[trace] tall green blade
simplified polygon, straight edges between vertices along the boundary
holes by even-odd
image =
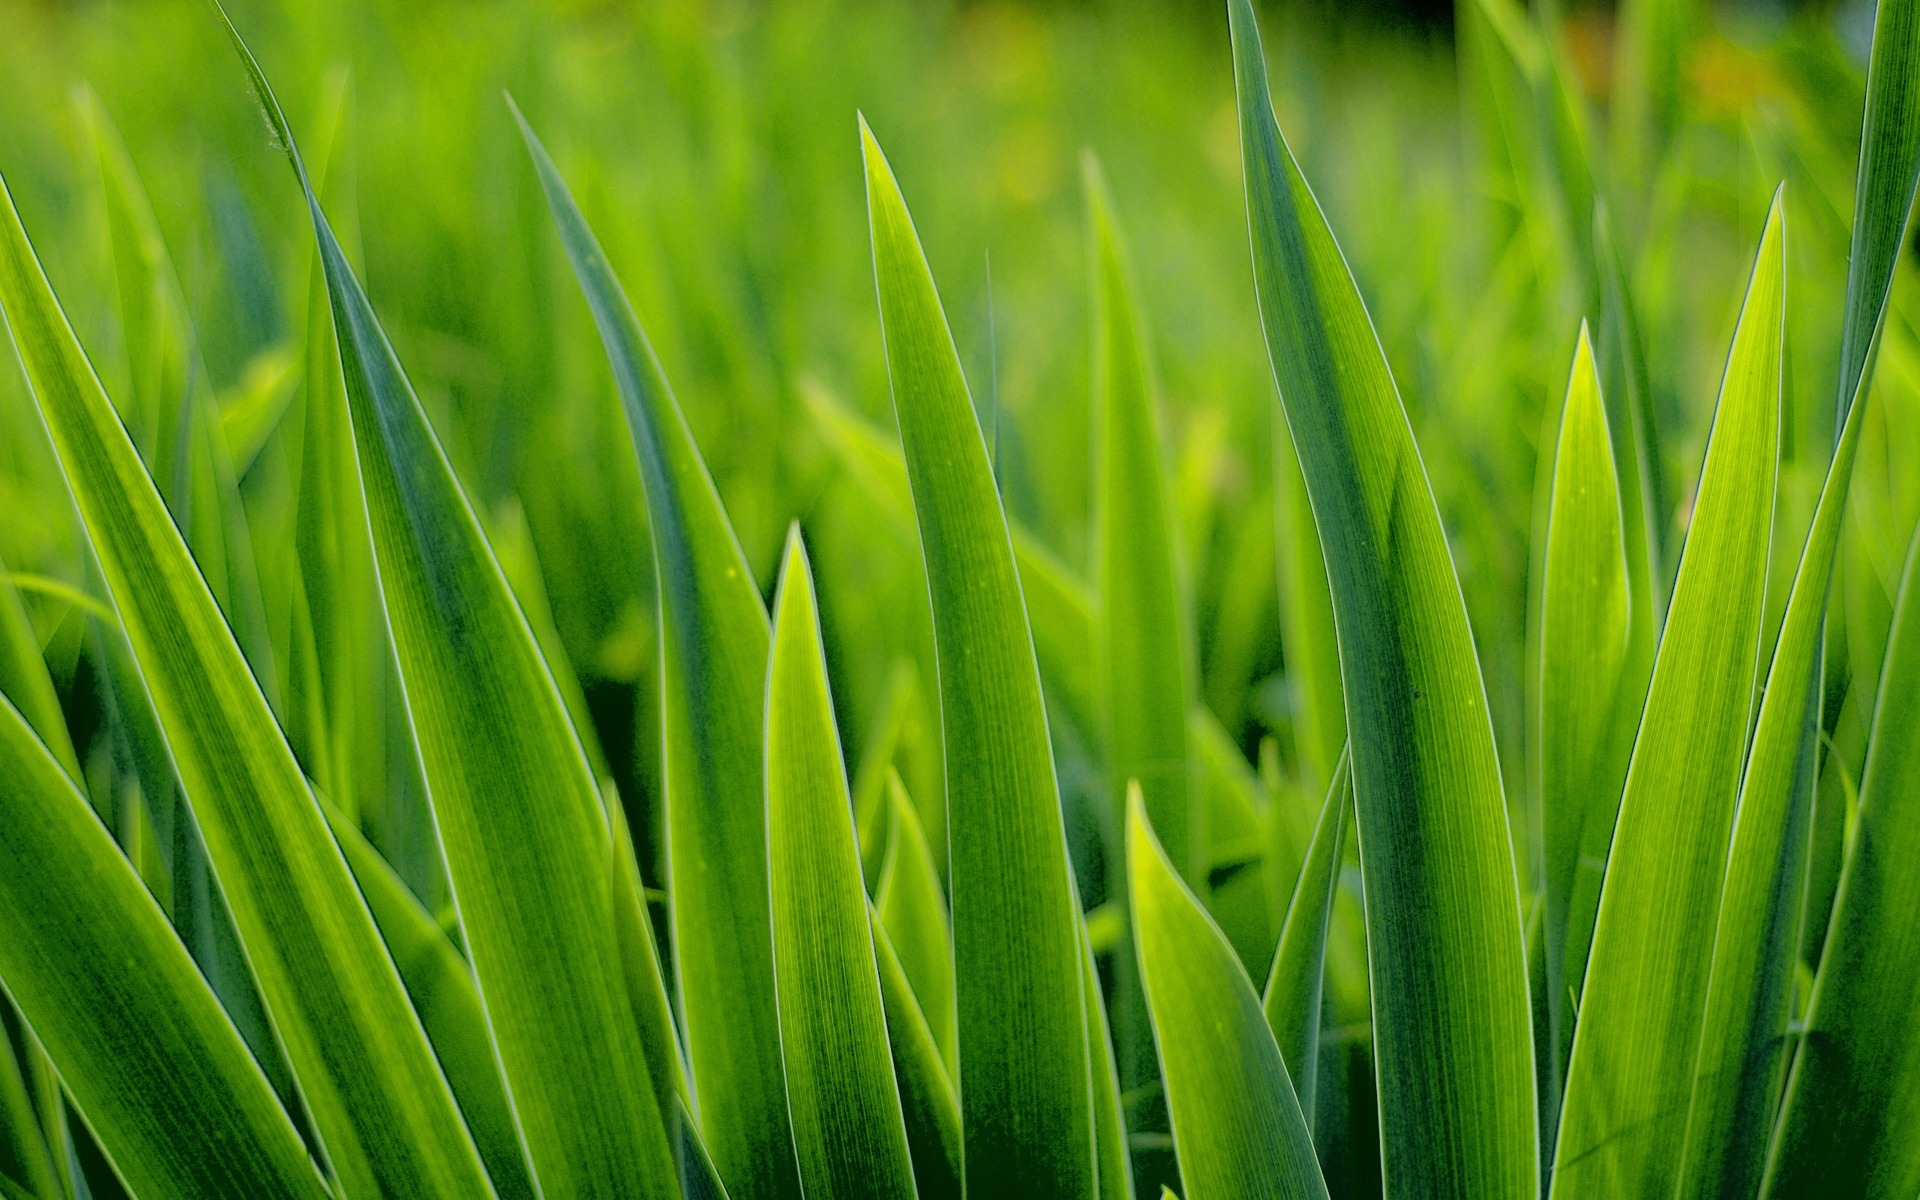
[[[678,991],[701,1133],[733,1200],[795,1196],[799,1187],[786,1099],[775,1005],[766,868],[762,719],[769,635],[766,613],[752,575],[700,453],[652,349],[606,258],[543,147],[524,123],[522,129],[550,209],[599,330],[622,399],[647,499],[659,593],[668,871]]]
[[[1920,4],[1913,0],[1880,0],[1876,7],[1856,189],[1843,329],[1836,429],[1843,425],[1866,369],[1879,315],[1886,303],[1920,178]]]
[[[169,747],[180,779],[264,1001],[343,1196],[398,1194],[469,1197],[490,1192],[475,1149],[370,915],[230,630],[64,316],[26,238],[9,193],[0,184],[0,303]]]
[[[1637,706],[1621,696],[1630,637],[1637,615],[1630,602],[1626,530],[1609,422],[1591,346],[1583,323],[1575,351],[1554,462],[1542,586],[1539,691],[1540,816],[1544,854],[1545,948],[1551,1047],[1549,1096],[1559,1096],[1572,1040],[1574,1002],[1580,992],[1605,863],[1629,755]]]
[[[1679,1193],[1681,1200],[1756,1194],[1786,1066],[1794,970],[1798,963],[1820,723],[1819,673],[1828,594],[1865,406],[1856,402],[1851,408],[1824,485],[1796,574],[1772,659],[1736,808],[1683,1151]]]
[[[958,1098],[929,1026],[877,911],[870,910],[869,914],[893,1063],[919,1200],[961,1200],[964,1147]]]
[[[3,561],[0,561],[0,692],[14,704],[69,777],[77,782],[84,778],[40,644]]]
[[[887,848],[873,901],[932,1032],[950,1076],[958,1074],[957,1026],[951,932],[943,893],[933,858],[916,811],[896,772],[888,771],[887,789],[890,807]]]
[[[1181,1175],[1189,1195],[1215,1198],[1324,1197],[1328,1194],[1288,1073],[1255,993],[1230,944],[1182,882],[1153,835],[1136,788],[1129,802],[1127,848],[1135,940],[1155,1037]]]
[[[1262,1000],[1263,1012],[1286,1064],[1309,1129],[1313,1129],[1316,1102],[1326,945],[1337,890],[1351,796],[1349,766],[1344,755],[1338,761],[1291,897]]]
[[[1191,699],[1179,581],[1158,408],[1129,256],[1102,176],[1090,158],[1085,175],[1093,276],[1094,588],[1096,693],[1114,830],[1120,829],[1128,780],[1139,780],[1153,827],[1191,887],[1203,886],[1208,863],[1203,804],[1190,802],[1185,718]]]
[[[1358,837],[1365,880],[1384,1176],[1388,1193],[1518,1198],[1538,1192],[1532,1038],[1517,881],[1493,733],[1463,599],[1411,428],[1361,297],[1322,213],[1278,130],[1251,3],[1230,1],[1255,281],[1271,362],[1324,547],[1343,672]]]
[[[328,1192],[274,1094],[161,911],[85,800],[12,704],[0,699],[0,930],[0,982],[46,1049],[89,1126],[133,1192],[144,1198],[328,1197]]]
[[[260,100],[305,194],[326,278],[378,574],[406,702],[465,943],[532,1170],[542,1192],[576,1196],[673,1195],[671,1142],[652,1090],[620,967],[611,876],[603,870],[610,836],[594,780],[555,683],[439,441],[311,189],[288,126],[259,67],[235,38]]]
[[[1083,919],[1081,923],[1082,981],[1089,1041],[1096,1166],[1101,1200],[1131,1200],[1134,1194],[1132,1165],[1127,1135],[1126,1118],[1115,1051],[1090,937]]]
[[[1920,857],[1920,759],[1912,751],[1920,729],[1920,536],[1909,550],[1886,657],[1850,844],[1806,1018],[1806,1032],[1793,1066],[1762,1192],[1768,1197],[1831,1196],[1902,1197],[1920,1192],[1920,1143],[1912,1135],[1920,1123],[1920,1042],[1914,1038],[1914,1015],[1920,999],[1920,930],[1914,920],[1920,885],[1911,865]]]
[[[520,1200],[537,1196],[522,1146],[518,1124],[494,1053],[486,1015],[471,969],[440,925],[413,894],[392,867],[343,814],[322,797],[322,807],[392,955],[501,1200]]]
[[[1614,832],[1572,1048],[1551,1189],[1556,1200],[1670,1192],[1678,1171],[1695,1055],[1701,1032],[1728,842],[1753,702],[1778,459],[1784,324],[1784,196],[1775,194],[1727,362],[1692,519]]]
[[[810,569],[797,524],[789,532],[774,613],[766,699],[766,783],[768,860],[776,989],[788,1096],[802,1188],[812,1195],[841,1197],[914,1197],[914,1178],[890,1053],[845,768],[828,683]]]
[[[883,335],[932,602],[946,744],[952,895],[967,1188],[974,1196],[1030,1194],[1085,1200],[1097,1195],[1087,1035],[1080,977],[1079,914],[1066,856],[1065,835],[1039,678],[1010,537],[983,439],[933,279],[893,173],[862,120],[869,214]]]

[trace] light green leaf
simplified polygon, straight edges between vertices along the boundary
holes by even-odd
[[[133,1193],[145,1198],[328,1197],[328,1193],[284,1111],[162,912],[66,774],[11,703],[0,699],[0,929],[0,981],[58,1068],[76,1105]]]
[[[1291,897],[1263,999],[1263,1012],[1286,1064],[1308,1128],[1314,1128],[1326,949],[1346,835],[1346,816],[1351,798],[1349,765],[1344,755],[1339,758]]]
[[[516,1200],[537,1196],[522,1148],[519,1130],[490,1040],[487,1018],[471,970],[445,932],[376,849],[326,798],[320,797],[322,808],[385,940],[434,1049],[501,1200]]]
[[[1829,590],[1865,405],[1852,404],[1808,533],[1768,673],[1735,815],[1681,1165],[1679,1200],[1756,1194],[1786,1066],[1794,971],[1798,967],[1819,742],[1821,651]]]
[[[1556,1200],[1670,1192],[1676,1180],[1712,958],[1711,932],[1720,901],[1731,825],[1753,703],[1778,458],[1784,323],[1784,211],[1777,193],[1759,248],[1727,363],[1690,527],[1614,832],[1572,1048],[1551,1189]]]
[[[1538,1191],[1532,1038],[1517,881],[1493,732],[1465,608],[1420,455],[1377,337],[1341,252],[1277,125],[1249,0],[1230,1],[1256,287],[1272,365],[1324,547],[1344,678],[1357,828],[1366,887],[1384,1178],[1388,1193],[1528,1198]]]
[[[1203,803],[1191,802],[1185,718],[1191,699],[1181,596],[1157,402],[1130,258],[1098,165],[1089,156],[1085,174],[1092,263],[1094,484],[1093,555],[1095,637],[1092,650],[1096,697],[1114,831],[1120,829],[1128,781],[1138,779],[1154,828],[1191,887],[1203,887],[1208,863]]]
[[[10,699],[70,778],[79,784],[84,778],[38,639],[4,563],[0,561],[0,694]]]
[[[604,796],[612,834],[611,853],[621,963],[630,1003],[637,1019],[658,1106],[663,1113],[676,1111],[690,1101],[683,1049],[676,1027],[646,896],[621,799],[609,787]]]
[[[1914,1038],[1915,997],[1920,997],[1920,932],[1914,920],[1920,886],[1912,865],[1920,855],[1920,759],[1912,751],[1920,731],[1920,536],[1910,547],[1883,669],[1858,808],[1805,1022],[1806,1030],[1792,1068],[1761,1194],[1771,1197],[1831,1196],[1904,1197],[1920,1192],[1920,1143],[1911,1134],[1920,1124],[1920,1042]]]
[[[874,903],[922,1010],[926,1014],[950,1077],[958,1074],[957,1033],[951,936],[944,895],[919,817],[896,772],[889,771],[887,785],[891,813],[887,846]]]
[[[1077,904],[1066,857],[1065,837],[1040,682],[1008,528],[968,389],[927,263],[892,171],[862,120],[870,223],[883,335],[932,601],[946,746],[954,935],[967,1187],[972,1195],[1042,1194],[1067,1200],[1090,1200],[1097,1192]]]
[[[920,1200],[961,1200],[964,1149],[959,1101],[929,1026],[877,911],[869,911],[893,1063]]]
[[[749,566],[668,382],[601,249],[543,147],[523,121],[522,130],[556,225],[595,319],[621,396],[647,499],[658,584],[662,670],[667,847],[675,971],[702,1139],[734,1200],[795,1196],[799,1188],[781,1060],[766,876],[766,818],[762,764],[763,706],[769,636],[766,613]]]
[[[5,188],[0,185],[0,303],[141,673],[266,1007],[344,1197],[392,1193],[469,1197],[489,1192],[477,1154],[377,930],[241,651],[54,297]]]
[[[1624,519],[1610,427],[1585,323],[1575,349],[1553,466],[1540,613],[1539,798],[1544,858],[1544,947],[1551,1051],[1549,1096],[1557,1102],[1572,1041],[1574,1002],[1580,993],[1605,864],[1638,715],[1638,697],[1623,697],[1624,674],[1638,611],[1631,606]]]
[[[1089,1039],[1096,1162],[1101,1200],[1131,1200],[1134,1194],[1132,1169],[1118,1067],[1090,935],[1083,919],[1081,927],[1082,957],[1082,984]]]
[[[1842,343],[1836,429],[1844,425],[1851,402],[1860,391],[1880,315],[1886,304],[1920,179],[1920,4],[1912,0],[1880,0],[1876,7],[1855,198]]]
[[[1329,783],[1346,743],[1345,701],[1327,569],[1300,463],[1284,420],[1274,424],[1274,463],[1281,632],[1293,700],[1295,741],[1307,788],[1321,790]]]
[[[472,509],[383,330],[312,192],[284,117],[254,59],[240,47],[263,107],[305,193],[327,282],[378,574],[406,702],[464,941],[531,1168],[541,1192],[582,1196],[672,1195],[671,1143],[652,1091],[620,968],[611,880],[603,870],[610,836],[595,782],[553,680]]]
[[[1130,890],[1140,968],[1151,1016],[1181,1176],[1189,1193],[1225,1200],[1242,1197],[1326,1197],[1327,1190],[1285,1065],[1252,986],[1229,944],[1179,877],[1154,838],[1137,791],[1130,796],[1127,835]]]
[[[913,1197],[914,1178],[888,1044],[849,791],[828,682],[810,570],[797,524],[790,528],[775,606],[766,698],[766,784],[768,856],[775,976],[787,1091],[802,1188],[821,1197]]]

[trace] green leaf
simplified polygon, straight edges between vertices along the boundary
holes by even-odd
[[[659,593],[668,872],[678,992],[701,1134],[734,1200],[796,1196],[799,1188],[782,1067],[768,903],[762,727],[769,631],[761,596],[697,446],[651,347],[608,262],[542,145],[523,121],[522,131],[561,238],[594,316],[622,399],[646,494]]]
[[[775,976],[787,1091],[803,1190],[824,1197],[913,1197],[914,1178],[889,1049],[851,806],[807,557],[796,524],[789,531],[774,615],[766,700],[766,784],[768,856]]]
[[[1284,1058],[1309,1130],[1314,1124],[1326,949],[1346,835],[1346,814],[1351,801],[1350,772],[1346,756],[1339,758],[1287,909],[1278,947],[1265,988],[1262,1011]]]
[[[1575,349],[1553,467],[1540,613],[1539,798],[1544,858],[1544,944],[1551,1044],[1549,1096],[1558,1098],[1572,1041],[1574,999],[1580,994],[1605,863],[1638,714],[1638,697],[1623,696],[1630,642],[1639,613],[1631,604],[1624,516],[1609,423],[1585,323]]]
[[[1462,596],[1419,452],[1371,321],[1327,223],[1278,129],[1249,0],[1230,3],[1256,289],[1272,365],[1326,556],[1345,690],[1357,827],[1366,892],[1384,1175],[1388,1192],[1517,1198],[1538,1192],[1532,1040],[1518,889],[1493,732]]]
[[[1763,234],[1727,363],[1690,527],[1614,831],[1573,1043],[1556,1152],[1552,1195],[1558,1199],[1667,1193],[1675,1184],[1708,985],[1712,940],[1752,707],[1766,583],[1779,442],[1784,320],[1784,210],[1778,193]]]
[[[1920,4],[1912,0],[1880,0],[1876,7],[1856,190],[1843,329],[1836,429],[1843,425],[1866,370],[1880,315],[1886,304],[1920,179]]]
[[[520,1133],[491,1042],[487,1017],[471,970],[445,932],[376,849],[326,798],[320,797],[322,807],[395,962],[501,1200],[537,1197],[520,1141]]]
[[[1791,1072],[1761,1194],[1780,1198],[1812,1195],[1898,1197],[1920,1192],[1920,1144],[1911,1135],[1920,1119],[1920,1045],[1913,1037],[1915,998],[1920,995],[1920,946],[1914,920],[1920,885],[1911,866],[1920,854],[1920,759],[1912,751],[1920,720],[1920,536],[1909,550],[1884,663],[1867,757],[1845,863],[1805,1020],[1806,1030]]]
[[[1281,633],[1294,705],[1295,741],[1308,789],[1322,789],[1330,782],[1346,743],[1345,700],[1326,564],[1298,456],[1284,421],[1275,421],[1273,458],[1276,492]]]
[[[975,412],[931,274],[892,171],[862,120],[869,212],[883,335],[932,602],[945,732],[957,997],[968,1191],[977,1195],[1040,1194],[1072,1200],[1097,1195],[1077,904],[1066,856],[1064,829],[1038,672],[1010,536]]]
[[[0,694],[10,699],[69,777],[78,783],[84,778],[38,639],[4,563],[0,561]]]
[[[31,1197],[53,1198],[64,1196],[51,1154],[47,1134],[28,1088],[29,1066],[17,1058],[9,1031],[16,1026],[17,1012],[6,998],[0,995],[0,1186],[14,1186],[17,1193]]]
[[[658,1106],[664,1114],[690,1102],[683,1051],[675,1023],[639,867],[620,797],[610,791],[604,797],[612,831],[611,854],[621,961],[630,1003],[638,1023]]]
[[[1284,1062],[1251,984],[1230,945],[1179,877],[1151,831],[1137,789],[1130,795],[1127,834],[1130,896],[1140,968],[1155,1036],[1181,1176],[1189,1193],[1223,1199],[1243,1197],[1325,1197],[1328,1193]]]
[[[874,903],[923,1012],[930,1015],[928,1019],[950,1077],[958,1075],[957,1032],[951,935],[944,896],[930,850],[917,813],[896,772],[889,771],[887,785],[891,813],[887,846]]]
[[[1160,418],[1130,260],[1104,180],[1091,156],[1085,170],[1092,261],[1094,482],[1093,555],[1095,637],[1091,654],[1114,830],[1120,829],[1128,780],[1139,780],[1153,827],[1191,887],[1203,887],[1208,863],[1203,803],[1190,802],[1186,718],[1191,696],[1168,486],[1161,454]]]
[[[541,1190],[567,1195],[671,1195],[672,1159],[665,1119],[655,1102],[619,964],[611,878],[603,870],[610,835],[594,779],[549,668],[410,384],[301,171],[292,138],[263,77],[249,57],[256,87],[306,192],[328,286],[379,578],[405,694],[462,931],[532,1170]]]
[[[877,911],[870,910],[869,922],[875,950],[892,1058],[920,1200],[961,1200],[964,1147],[959,1101],[927,1021]]]
[[[387,952],[293,757],[217,605],[55,299],[4,186],[0,184],[0,303],[141,673],[254,976],[342,1195],[476,1196],[489,1191],[480,1161]]]
[[[1089,1037],[1096,1166],[1101,1200],[1133,1200],[1132,1166],[1117,1062],[1089,932],[1083,919],[1081,926],[1082,958],[1082,983]]]
[[[1679,1198],[1689,1200],[1756,1194],[1786,1066],[1794,971],[1798,965],[1819,744],[1821,654],[1829,591],[1865,406],[1852,404],[1822,490],[1794,580],[1770,666],[1737,803],[1681,1163]]]
[[[285,1112],[161,911],[72,782],[12,705],[0,699],[0,929],[0,981],[50,1055],[79,1110],[133,1193],[145,1198],[259,1197],[274,1196],[326,1198],[329,1194]]]

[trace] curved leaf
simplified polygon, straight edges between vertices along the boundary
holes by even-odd
[[[145,1198],[328,1197],[328,1192],[270,1087],[161,911],[83,797],[11,703],[0,698],[0,929],[0,980],[57,1067],[74,1102],[132,1192]]]
[[[1518,888],[1493,732],[1463,599],[1412,431],[1361,297],[1323,215],[1278,129],[1251,4],[1230,0],[1230,9],[1255,280],[1271,363],[1324,548],[1344,681],[1357,828],[1366,893],[1384,1175],[1387,1192],[1519,1199],[1538,1192],[1532,1035]]]
[[[930,1015],[928,1020],[950,1076],[958,1075],[957,1034],[951,937],[944,897],[933,859],[917,814],[896,772],[888,771],[887,788],[891,812],[887,846],[874,903],[923,1012]]]
[[[619,966],[611,880],[601,869],[610,836],[594,780],[555,683],[451,465],[311,189],[284,117],[257,65],[241,46],[254,86],[305,193],[328,288],[377,569],[410,719],[464,939],[531,1168],[542,1192],[578,1196],[671,1195],[673,1171],[668,1131],[654,1098]]]
[[[958,1200],[962,1196],[963,1142],[959,1102],[932,1033],[877,911],[870,910],[869,922],[872,931],[891,1052],[920,1200]]]
[[[1637,610],[1631,607],[1625,521],[1608,417],[1587,331],[1583,322],[1572,365],[1553,468],[1540,613],[1540,813],[1544,854],[1544,943],[1552,1051],[1550,1096],[1558,1097],[1572,1040],[1574,1000],[1580,993],[1605,863],[1627,765],[1637,705],[1623,702],[1624,671]]]
[[[1065,837],[1040,682],[1009,533],[977,420],[931,274],[892,171],[862,120],[869,212],[883,335],[932,602],[945,734],[958,1017],[968,1191],[980,1195],[1027,1193],[1077,1200],[1097,1195],[1077,906],[1066,855]]]
[[[789,531],[775,607],[766,699],[766,797],[774,968],[787,1090],[802,1188],[814,1195],[841,1197],[913,1197],[914,1179],[889,1050],[849,791],[828,682],[810,570],[797,525]]]
[[[1914,1014],[1920,1002],[1920,928],[1914,920],[1920,889],[1912,864],[1920,857],[1920,757],[1912,752],[1920,731],[1920,536],[1909,551],[1884,666],[1851,840],[1806,1018],[1806,1033],[1791,1073],[1762,1194],[1773,1197],[1832,1196],[1901,1197],[1920,1192],[1920,1143],[1911,1135],[1920,1119],[1920,1042],[1914,1038]]]
[[[1763,234],[1730,352],[1687,539],[1614,831],[1573,1043],[1555,1159],[1552,1195],[1558,1199],[1667,1193],[1675,1184],[1706,997],[1730,829],[1751,716],[1766,583],[1779,442],[1784,320],[1784,209],[1777,193]]]
[[[1189,1193],[1226,1200],[1242,1197],[1326,1197],[1326,1187],[1286,1068],[1257,998],[1231,946],[1181,880],[1154,838],[1136,789],[1129,799],[1127,849],[1136,945],[1159,1058],[1181,1176]]]
[[[781,1059],[767,890],[765,793],[762,772],[763,707],[769,637],[766,611],[714,484],[647,338],[603,253],[547,153],[523,119],[521,129],[556,226],[599,330],[621,396],[647,499],[659,597],[667,847],[674,961],[697,1114],[704,1143],[734,1200],[797,1196],[799,1187]]]
[[[1281,1051],[1308,1127],[1313,1128],[1316,1100],[1326,946],[1337,891],[1351,797],[1349,764],[1343,754],[1338,760],[1287,909],[1278,946],[1265,987],[1262,1005],[1265,1018]]]
[[[483,1168],[386,949],[246,661],[60,308],[26,238],[10,195],[0,183],[0,302],[143,679],[263,999],[343,1196],[489,1194]]]
[[[1092,234],[1094,495],[1093,533],[1096,696],[1114,829],[1120,828],[1128,782],[1138,779],[1153,826],[1191,887],[1203,886],[1208,862],[1203,804],[1190,801],[1186,722],[1190,691],[1173,525],[1160,449],[1159,416],[1129,257],[1102,177],[1092,158],[1087,159],[1085,190]]]

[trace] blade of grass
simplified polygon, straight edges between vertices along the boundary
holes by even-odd
[[[12,1186],[20,1196],[58,1199],[66,1194],[55,1167],[45,1130],[27,1086],[29,1065],[16,1056],[10,1030],[19,1028],[17,1011],[5,996],[0,994],[0,1185]]]
[[[490,1192],[478,1156],[367,909],[234,638],[61,310],[27,240],[9,193],[0,184],[0,304],[153,704],[224,897],[342,1194],[353,1198],[391,1192],[468,1197]]]
[[[774,967],[788,1099],[803,1190],[819,1196],[913,1197],[914,1179],[888,1043],[848,787],[829,687],[810,568],[797,524],[790,528],[775,605],[766,699],[766,798]]]
[[[1366,892],[1384,1176],[1389,1193],[1519,1198],[1538,1192],[1532,1038],[1518,888],[1492,728],[1462,595],[1417,447],[1369,316],[1330,229],[1277,127],[1253,11],[1247,0],[1231,0],[1230,11],[1256,288],[1272,366],[1325,551],[1344,681],[1357,828]]]
[[[1794,581],[1770,666],[1737,804],[1681,1163],[1679,1200],[1756,1194],[1788,1059],[1793,975],[1799,960],[1820,720],[1821,644],[1830,585],[1861,426],[1864,403],[1852,404],[1822,490]]]
[[[891,169],[862,119],[870,224],[883,335],[932,602],[946,738],[953,915],[967,1188],[977,1195],[1029,1193],[1079,1200],[1097,1195],[1088,1051],[1074,892],[1039,676],[1010,537],[985,445],[927,261]]]
[[[1121,827],[1128,781],[1138,779],[1154,828],[1191,887],[1204,885],[1207,857],[1203,804],[1190,803],[1185,719],[1191,696],[1175,548],[1154,385],[1129,255],[1099,166],[1090,156],[1084,165],[1093,280],[1094,571],[1095,629],[1092,657],[1114,831]]]
[[[307,1197],[322,1200],[329,1194],[285,1112],[161,911],[70,779],[12,704],[0,699],[0,929],[0,981],[58,1068],[76,1104],[129,1187],[141,1197]]]
[[[1777,192],[1758,250],[1726,368],[1689,531],[1613,836],[1570,1060],[1552,1184],[1555,1199],[1669,1192],[1675,1185],[1713,952],[1710,931],[1720,900],[1729,836],[1753,704],[1779,448],[1784,318],[1784,196]]]
[[[1910,548],[1885,659],[1869,747],[1845,862],[1805,1020],[1805,1033],[1790,1074],[1761,1194],[1770,1198],[1821,1195],[1900,1196],[1920,1191],[1920,1146],[1910,1134],[1920,1120],[1920,1045],[1913,1036],[1913,1015],[1920,1000],[1920,935],[1913,918],[1920,893],[1911,865],[1920,854],[1920,759],[1911,752],[1920,722],[1920,536]]]
[[[269,121],[304,193],[325,272],[379,580],[410,720],[468,954],[531,1169],[541,1191],[570,1196],[671,1195],[671,1143],[652,1091],[619,964],[611,880],[602,870],[610,836],[595,782],[553,679],[466,496],[311,188],[288,125],[260,68],[234,32],[233,39]]]
[[[1600,889],[1600,879],[1619,804],[1638,706],[1622,699],[1630,640],[1638,611],[1631,607],[1626,529],[1607,410],[1584,322],[1575,349],[1554,461],[1542,584],[1539,691],[1540,755],[1539,801],[1544,857],[1544,952],[1552,1057],[1548,1063],[1550,1110],[1542,1131],[1551,1138],[1572,1037],[1574,1000],[1580,993]]]
[[[1280,1050],[1310,1132],[1314,1128],[1327,939],[1337,892],[1351,797],[1349,765],[1344,755],[1336,761],[1334,773],[1285,914],[1279,943],[1266,984],[1262,1004],[1264,1016]]]
[[[964,1147],[959,1101],[931,1030],[877,911],[870,910],[869,922],[874,943],[891,1052],[920,1200],[961,1200]]]
[[[923,1012],[927,1017],[950,1077],[958,1075],[957,1032],[951,935],[944,895],[920,820],[896,772],[889,771],[887,787],[891,812],[887,848],[873,901]]]
[[[485,1013],[471,970],[444,930],[381,855],[337,808],[320,796],[322,808],[385,940],[472,1134],[500,1200],[530,1200],[538,1195],[526,1162],[517,1122],[494,1054]]]
[[[0,561],[0,694],[11,700],[72,781],[80,783],[84,778],[59,701],[36,634],[4,563]]]
[[[1081,925],[1082,963],[1082,986],[1086,1009],[1092,1077],[1096,1167],[1101,1200],[1131,1200],[1134,1194],[1132,1165],[1118,1067],[1090,935],[1083,918]]]
[[[1135,937],[1182,1178],[1190,1195],[1215,1197],[1325,1197],[1328,1193],[1285,1065],[1257,998],[1230,944],[1183,883],[1153,836],[1137,788],[1129,798],[1127,849]]]
[[[667,846],[674,957],[684,1031],[703,1140],[735,1200],[795,1196],[799,1188],[774,1002],[762,768],[763,704],[769,636],[766,611],[717,491],[654,353],[607,260],[543,147],[523,120],[522,131],[563,244],[595,318],[621,396],[647,499],[660,601]]]

